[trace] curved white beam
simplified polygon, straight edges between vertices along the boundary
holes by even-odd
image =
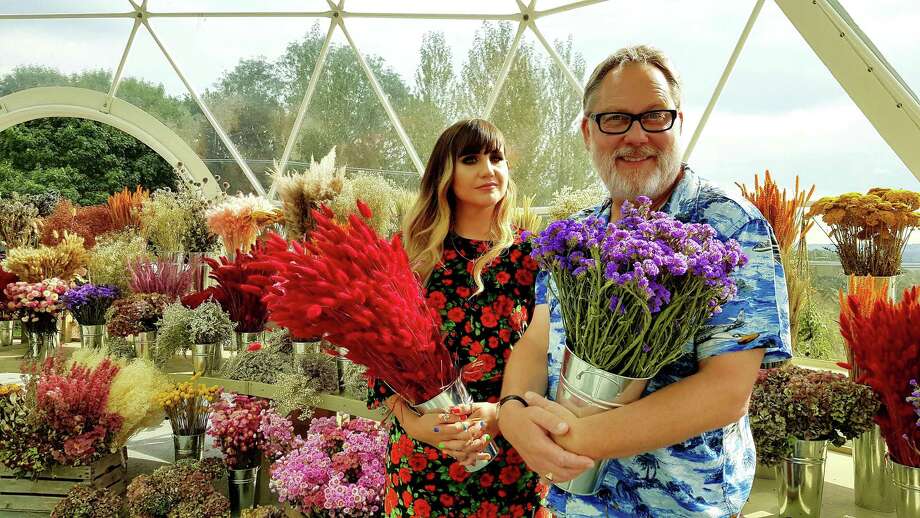
[[[813,0],[809,2],[798,0],[774,0],[816,54],[882,137],[918,180],[920,180],[920,102],[894,70],[881,56],[869,38],[859,30],[843,7],[835,0]]]
[[[190,180],[200,183],[203,193],[211,199],[222,193],[217,181],[199,156],[183,139],[153,116],[126,101],[117,98],[113,98],[106,113],[101,110],[108,100],[107,93],[80,88],[66,87],[39,87],[16,92],[0,98],[0,132],[14,125],[32,120],[49,117],[70,117],[94,120],[119,129],[143,142],[166,160],[175,169],[187,172]]]

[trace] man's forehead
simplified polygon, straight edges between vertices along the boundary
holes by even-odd
[[[665,108],[674,106],[667,80],[662,72],[653,66],[645,65],[628,65],[610,72],[604,79],[595,97],[595,111],[643,110],[659,108]]]

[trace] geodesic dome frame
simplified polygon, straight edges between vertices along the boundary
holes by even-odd
[[[399,116],[348,29],[347,20],[357,18],[457,20],[492,20],[518,23],[514,37],[490,94],[478,116],[489,117],[506,81],[525,32],[530,31],[563,73],[568,85],[580,95],[582,84],[542,33],[537,22],[546,17],[600,3],[607,0],[579,0],[539,11],[537,0],[514,0],[519,11],[505,13],[362,12],[346,10],[345,0],[326,0],[327,11],[244,11],[167,12],[148,10],[148,1],[127,0],[132,10],[121,12],[95,13],[71,13],[0,14],[0,20],[85,19],[93,18],[133,19],[133,26],[107,94],[91,96],[95,99],[81,109],[91,110],[94,102],[98,114],[88,117],[135,131],[135,136],[144,135],[154,144],[147,143],[174,165],[181,161],[195,179],[214,178],[201,161],[189,156],[190,149],[165,134],[153,118],[132,120],[121,117],[116,96],[136,36],[141,27],[148,33],[257,194],[274,195],[261,183],[200,94],[192,85],[149,20],[159,18],[245,18],[256,17],[323,18],[330,20],[325,38],[282,153],[276,159],[282,171],[288,166],[295,140],[303,124],[325,65],[333,35],[339,30],[346,39],[416,171],[420,174],[425,167]],[[913,174],[920,180],[920,107],[917,97],[866,35],[859,28],[837,0],[774,0],[782,11],[886,142]],[[36,88],[0,98],[0,129],[25,120],[21,105],[44,115],[85,116],[88,112],[62,107],[58,96],[67,92]],[[692,154],[728,80],[766,0],[756,0],[746,23],[685,151],[685,161]],[[71,92],[74,96],[89,99],[90,95]],[[158,139],[150,139],[149,135],[164,135]]]

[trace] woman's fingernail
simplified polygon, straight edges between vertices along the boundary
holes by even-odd
[[[485,421],[480,421],[479,424],[481,428],[485,428],[486,426],[486,425]]]
[[[433,430],[435,433],[439,433],[440,429],[438,426],[435,426],[433,429]]]
[[[440,442],[438,445],[439,450],[440,449],[444,449],[445,445],[444,442]]]
[[[450,409],[450,413],[453,414],[457,415],[461,414],[460,408],[456,407],[454,407]]]
[[[490,434],[487,433],[483,435],[482,438],[485,442],[489,442],[491,439],[491,438]]]

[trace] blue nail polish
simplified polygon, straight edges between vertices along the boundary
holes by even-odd
[[[433,430],[435,433],[439,433],[440,429],[437,426],[433,428]]]

